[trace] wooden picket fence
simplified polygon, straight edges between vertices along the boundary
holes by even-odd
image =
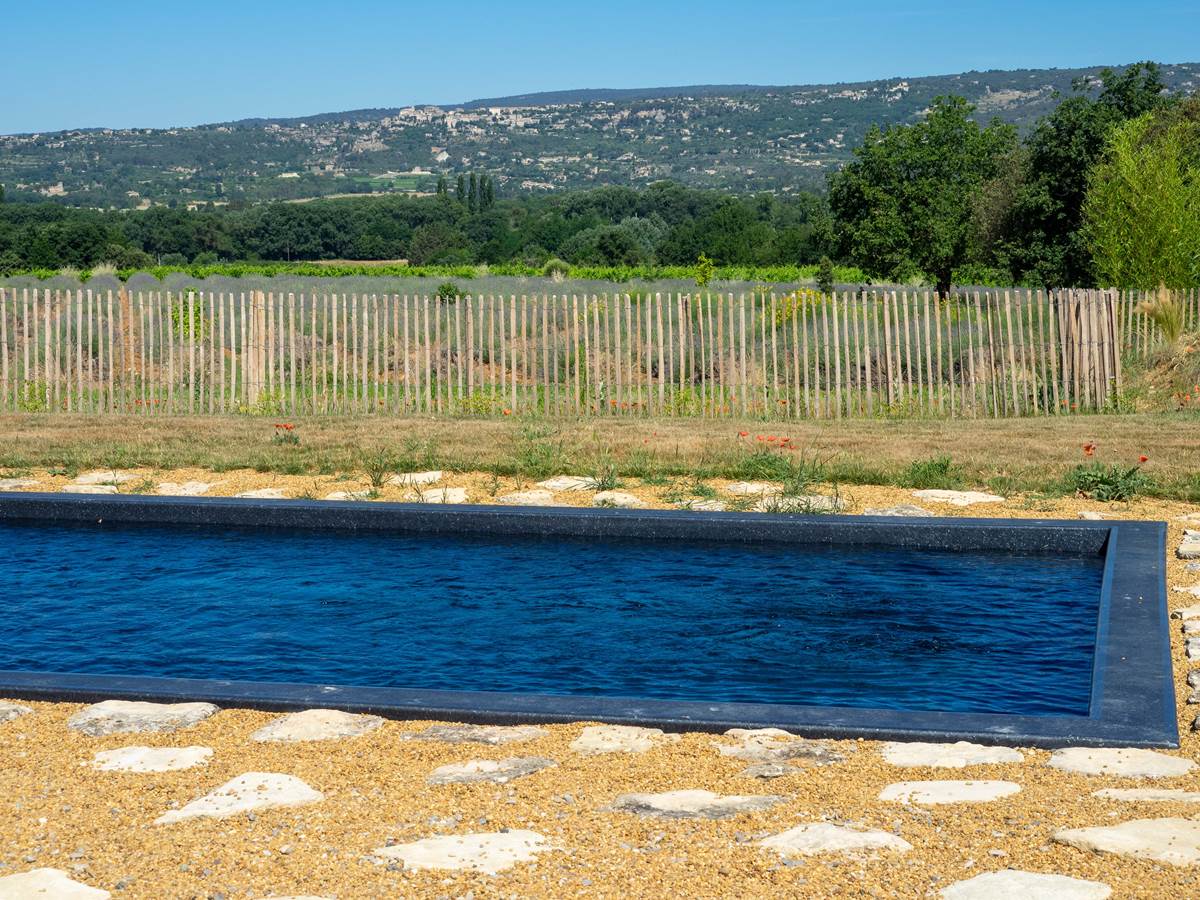
[[[266,415],[385,414],[759,417],[784,419],[880,416],[1002,417],[1111,410],[1122,389],[1122,363],[1152,352],[1161,340],[1154,322],[1140,308],[1141,294],[1112,291],[976,291],[944,297],[926,291],[880,290],[857,292],[728,295],[723,293],[505,296],[468,297],[449,301],[427,296],[250,292],[139,292],[0,288],[0,412],[114,412],[152,415],[241,413]],[[1200,323],[1197,291],[1178,294],[1189,330]]]

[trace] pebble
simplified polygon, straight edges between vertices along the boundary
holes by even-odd
[[[235,498],[250,499],[270,499],[277,500],[288,499],[286,494],[283,489],[277,488],[264,488],[255,490],[241,492],[234,495]]]
[[[5,701],[0,701],[0,724],[14,720],[18,717],[32,713],[33,710],[29,707],[14,703]]]
[[[1192,761],[1145,749],[1131,748],[1067,748],[1054,751],[1048,763],[1052,768],[1080,774],[1138,778],[1152,778],[1175,777],[1186,774],[1196,766]]]
[[[1005,502],[1005,498],[994,494],[974,491],[960,491],[937,489],[914,490],[914,496],[919,499],[961,507],[980,504]]]
[[[511,743],[532,740],[546,736],[548,732],[542,728],[530,725],[506,726],[452,724],[432,726],[422,732],[408,733],[400,736],[404,739],[442,742],[451,744],[464,743],[478,743],[496,746]]]
[[[596,507],[608,507],[626,509],[636,509],[645,507],[646,503],[628,492],[616,490],[600,491],[594,495],[592,505]]]
[[[421,502],[432,504],[467,504],[467,489],[459,487],[452,487],[448,488],[437,488],[421,491]]]
[[[387,480],[390,485],[401,487],[412,487],[433,484],[441,480],[443,473],[439,470],[433,471],[402,473],[394,475]]]
[[[163,704],[137,701],[107,700],[87,707],[71,716],[67,721],[68,728],[93,736],[99,736],[122,733],[171,732],[190,727],[215,714],[219,708],[209,703],[189,703]]]
[[[899,742],[886,743],[882,749],[884,760],[892,765],[908,767],[962,768],[970,765],[1020,763],[1024,759],[1020,751],[1005,747],[990,747],[963,741],[953,743]]]
[[[1056,874],[1037,873],[1011,869],[1005,871],[984,873],[967,880],[957,882],[943,889],[939,896],[945,900],[1105,900],[1113,893],[1105,883],[1084,880]]]
[[[871,508],[865,509],[863,515],[870,516],[897,517],[931,517],[936,514],[923,507],[913,504],[901,504],[895,506],[879,508]]]
[[[64,870],[53,868],[39,868],[16,874],[0,877],[0,900],[32,900],[41,896],[47,900],[107,900],[112,896],[110,892],[75,881]]]
[[[832,852],[850,854],[856,854],[869,851],[888,850],[904,853],[912,849],[912,845],[894,834],[878,830],[863,830],[826,823],[815,823],[797,826],[762,840],[759,845],[772,850],[785,857],[813,855]]]
[[[259,742],[290,742],[331,740],[361,736],[380,727],[384,721],[380,716],[354,714],[332,709],[311,709],[281,716],[251,734],[252,739]]]
[[[878,796],[880,801],[930,805],[988,802],[1014,795],[1021,790],[1020,785],[1009,781],[993,780],[968,781],[962,780],[941,780],[937,781],[917,781],[899,782],[886,786]]]
[[[205,764],[213,754],[211,747],[193,746],[179,748],[167,747],[129,746],[95,753],[93,760],[94,767],[101,771],[140,773],[153,773],[184,770]]]
[[[1060,830],[1053,835],[1053,840],[1080,849],[1166,863],[1178,866],[1188,866],[1200,863],[1200,821],[1177,818],[1131,820],[1118,825]]]
[[[504,505],[525,506],[550,506],[554,504],[554,497],[552,492],[544,489],[534,489],[536,490],[519,491],[503,495],[496,498],[497,502]]]
[[[646,817],[675,819],[694,818],[719,819],[765,810],[785,801],[784,797],[769,795],[748,796],[736,795],[721,795],[705,790],[677,790],[661,793],[632,793],[620,795],[606,810],[627,812]]]
[[[665,741],[678,741],[679,735],[665,733],[660,729],[621,725],[585,726],[579,737],[570,743],[570,748],[577,752],[587,754],[599,754],[616,752],[633,753],[645,752],[658,743]]]
[[[467,783],[490,782],[502,784],[537,772],[556,765],[553,760],[540,757],[512,757],[497,761],[489,760],[473,760],[462,763],[444,765],[435,769],[427,778],[428,783],[434,785],[454,783]]]
[[[378,848],[372,852],[383,861],[400,861],[407,868],[416,869],[471,870],[493,875],[535,858],[540,853],[555,849],[543,835],[531,830],[514,829],[501,832],[481,832],[433,837],[412,842]]]
[[[825,765],[843,761],[843,755],[828,748],[823,744],[805,739],[780,729],[773,728],[757,729],[735,729],[725,731],[725,736],[734,739],[735,743],[712,742],[722,756],[730,756],[750,762],[810,761],[819,765]]]
[[[156,491],[160,496],[183,496],[187,497],[204,495],[213,487],[213,483],[197,481],[187,481],[182,483],[170,482],[163,482],[157,485]]]
[[[281,807],[293,807],[317,802],[323,799],[323,795],[294,776],[274,773],[249,772],[232,779],[213,791],[177,809],[170,810],[155,820],[155,824],[171,824],[197,817],[224,818],[242,813]]]
[[[594,478],[579,476],[561,475],[537,483],[537,487],[552,491],[574,491],[595,490],[598,486],[598,482]]]

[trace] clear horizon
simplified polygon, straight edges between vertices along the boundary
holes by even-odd
[[[714,84],[816,84],[952,74],[973,70],[1083,67],[1125,64],[1145,59],[1169,63],[1194,62],[1200,33],[1200,7],[1177,2],[1147,2],[1133,14],[1126,3],[1065,1],[1048,8],[1031,0],[923,5],[898,9],[879,0],[864,0],[852,10],[829,4],[758,0],[729,13],[728,5],[710,2],[642,4],[613,0],[602,9],[561,7],[543,0],[519,0],[504,7],[504,20],[495,20],[496,6],[473,0],[457,5],[454,20],[429,7],[404,9],[376,0],[356,0],[332,13],[311,0],[241,4],[218,0],[199,8],[173,8],[138,0],[123,3],[120,17],[101,6],[70,0],[57,5],[53,23],[26,6],[7,16],[13,40],[5,50],[10,96],[0,97],[0,134],[92,128],[180,127],[250,118],[284,118],[419,104],[453,105],[476,99],[563,90],[649,88]]]

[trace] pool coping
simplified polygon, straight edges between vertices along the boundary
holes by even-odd
[[[812,543],[1105,554],[1090,715],[1084,716],[1036,716],[630,698],[169,678],[53,672],[0,671],[0,696],[22,699],[85,702],[107,699],[210,702],[220,705],[282,711],[324,706],[397,718],[512,724],[595,721],[697,731],[774,727],[811,737],[978,742],[1043,747],[1081,746],[1178,747],[1178,736],[1165,583],[1166,527],[1163,522],[887,517],[425,504],[369,502],[0,493],[0,521],[165,524],[417,532]]]

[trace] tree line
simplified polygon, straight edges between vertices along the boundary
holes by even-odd
[[[223,261],[406,260],[415,265],[520,264],[541,267],[554,258],[582,266],[691,266],[702,256],[720,266],[802,266],[829,257],[887,281],[927,280],[946,291],[952,283],[1022,284],[1036,286],[1190,287],[1200,285],[1200,98],[1169,95],[1157,64],[1145,61],[1119,71],[1103,70],[1097,84],[1077,82],[1073,90],[1021,140],[1015,129],[996,120],[981,126],[963,98],[942,96],[917,123],[871,129],[849,163],[830,177],[826,194],[794,192],[740,196],[661,182],[642,189],[618,186],[534,196],[498,197],[490,175],[460,175],[453,187],[442,177],[433,196],[393,196],[186,210],[157,207],[136,211],[99,211],[58,204],[0,203],[0,274],[112,263],[120,269]]]

